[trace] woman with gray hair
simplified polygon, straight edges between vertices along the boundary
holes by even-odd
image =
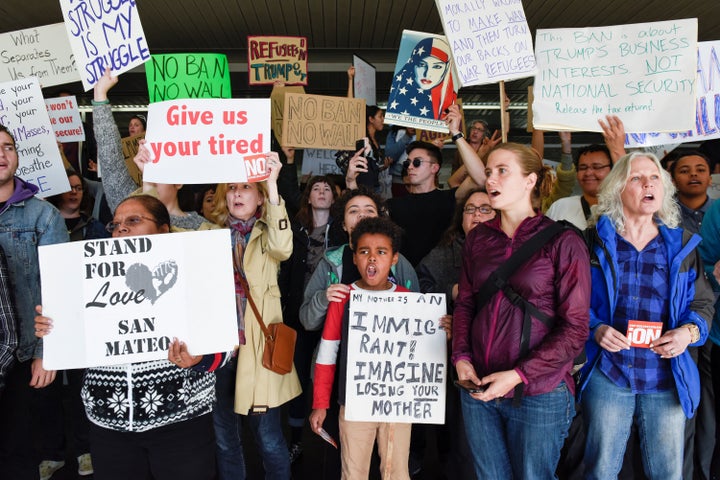
[[[637,424],[642,448],[642,460],[646,475],[653,479],[681,479],[685,417],[693,417],[699,402],[699,377],[697,368],[686,348],[701,345],[707,338],[707,324],[713,315],[713,296],[706,278],[697,248],[702,238],[678,228],[681,213],[673,199],[675,189],[669,176],[653,154],[636,152],[623,156],[603,181],[588,233],[591,243],[592,286],[590,316],[590,336],[586,346],[588,360],[581,374],[581,397],[587,433],[585,452],[586,478],[596,479],[617,478],[633,421]]]

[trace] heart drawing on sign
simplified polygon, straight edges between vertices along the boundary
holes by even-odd
[[[142,290],[145,297],[149,299],[154,304],[157,299],[174,286],[177,280],[178,272],[178,267],[175,261],[171,260],[167,260],[159,264],[151,271],[149,267],[141,263],[136,263],[129,266],[125,276],[125,282],[128,287],[135,292]]]

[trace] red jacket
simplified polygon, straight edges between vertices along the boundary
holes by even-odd
[[[588,336],[590,289],[590,264],[588,252],[583,237],[572,231],[564,231],[545,245],[510,277],[509,283],[516,292],[544,313],[554,318],[554,324],[551,330],[536,318],[532,319],[529,353],[522,359],[519,354],[523,317],[523,311],[511,303],[502,292],[497,292],[479,312],[475,312],[474,294],[480,289],[487,277],[503,263],[519,246],[553,221],[539,213],[535,217],[527,217],[520,225],[511,240],[500,228],[500,217],[479,225],[468,234],[463,251],[463,262],[453,320],[453,363],[463,359],[471,361],[480,378],[494,372],[516,369],[525,384],[524,395],[537,395],[551,391],[564,380],[572,392],[574,385],[570,373],[574,359],[581,351]],[[506,396],[513,396],[513,389]]]

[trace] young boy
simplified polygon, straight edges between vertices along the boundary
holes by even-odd
[[[313,431],[319,434],[326,416],[337,365],[339,365],[339,397],[340,408],[339,421],[341,450],[342,478],[346,480],[368,479],[372,451],[376,437],[380,456],[382,477],[386,480],[409,480],[408,461],[411,427],[410,423],[350,422],[345,420],[345,389],[347,349],[346,337],[349,319],[349,295],[341,302],[331,302],[328,311],[317,358],[314,381],[313,410],[310,416],[310,424]],[[386,218],[375,217],[361,220],[353,231],[351,237],[354,248],[353,260],[362,278],[351,285],[351,290],[369,291],[408,292],[404,287],[393,284],[388,279],[391,267],[397,263],[401,235],[398,227]]]

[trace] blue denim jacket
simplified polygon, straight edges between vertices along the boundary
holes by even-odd
[[[49,203],[34,196],[38,188],[16,177],[15,182],[15,191],[0,212],[0,243],[6,254],[18,318],[19,344],[16,355],[20,362],[42,357],[42,343],[34,334],[34,326],[35,306],[41,304],[40,277],[38,258],[38,246],[65,242],[69,240],[65,222],[55,207]]]

